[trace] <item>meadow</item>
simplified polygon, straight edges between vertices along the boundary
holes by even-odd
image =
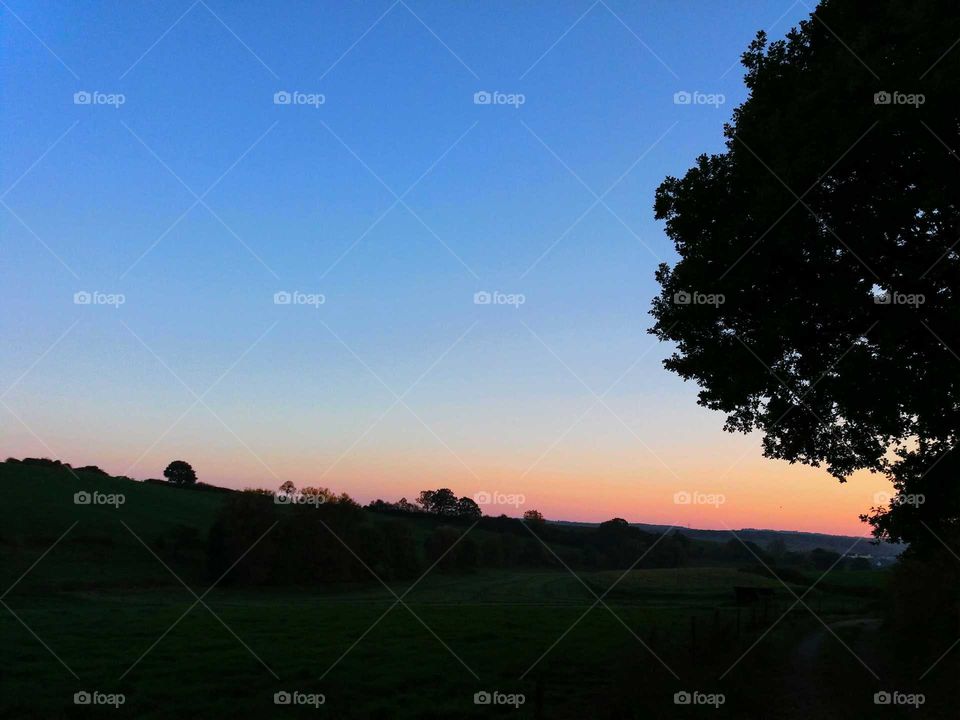
[[[209,530],[227,495],[54,470],[0,465],[0,496],[6,516],[0,540],[5,609],[0,608],[1,715],[10,717],[71,718],[113,713],[123,717],[239,717],[424,718],[505,716],[551,718],[670,717],[705,709],[676,706],[676,692],[723,693],[723,705],[708,708],[713,717],[774,717],[766,709],[779,703],[784,717],[793,717],[798,705],[776,700],[788,693],[795,647],[824,626],[802,606],[783,614],[816,578],[784,584],[748,564],[597,570],[563,566],[487,569],[458,574],[428,569],[412,578],[333,583],[300,587],[211,586],[197,543]],[[829,622],[874,614],[878,572],[834,571],[828,593],[815,588],[805,601]],[[119,709],[75,704],[74,694],[82,691],[124,695]],[[75,505],[73,495],[80,490],[125,496],[122,505]],[[771,597],[743,608],[735,605],[732,587],[769,588]],[[286,691],[306,702],[323,694],[323,705],[276,705],[274,694]],[[856,663],[840,649],[832,664],[856,675]],[[499,693],[505,704],[475,704],[475,693]],[[419,542],[426,536],[427,524],[410,518]]]

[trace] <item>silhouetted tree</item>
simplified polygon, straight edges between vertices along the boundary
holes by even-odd
[[[211,578],[217,579],[229,571],[223,578],[223,583],[261,584],[268,582],[275,574],[275,561],[284,554],[273,542],[274,536],[267,537],[276,515],[275,504],[271,501],[269,493],[250,491],[231,494],[221,508],[209,531],[207,541],[207,564]]]
[[[288,480],[285,481],[279,486],[278,491],[280,494],[287,495],[294,495],[296,492],[296,487],[292,481]]]
[[[457,504],[457,499],[453,491],[448,488],[443,488],[436,490],[426,490],[421,492],[417,501],[425,511],[442,515],[452,515],[456,514]]]
[[[103,470],[97,466],[93,465],[89,465],[76,468],[75,473],[82,473],[93,474],[101,476],[108,476],[108,473]]]
[[[470,572],[476,569],[479,565],[480,553],[479,547],[475,539],[471,535],[462,539],[455,550],[456,554],[457,568],[462,571]]]
[[[432,512],[433,502],[433,498],[436,491],[432,490],[424,490],[419,493],[416,502],[425,512]]]
[[[629,528],[629,524],[625,519],[619,518],[613,518],[613,519],[600,523],[598,530],[605,533],[619,533]]]
[[[910,461],[927,470],[956,446],[960,432],[960,374],[955,356],[960,350],[960,255],[955,248],[960,227],[960,182],[956,151],[960,144],[960,103],[956,103],[956,79],[960,74],[960,52],[943,53],[960,37],[960,15],[953,0],[930,0],[924,3],[877,0],[866,14],[856,2],[823,0],[811,18],[787,34],[786,40],[769,43],[761,32],[743,56],[749,97],[725,128],[726,152],[701,156],[682,178],[668,177],[656,191],[655,211],[680,256],[673,268],[663,263],[656,273],[662,291],[653,303],[654,334],[678,347],[664,366],[700,385],[699,404],[725,413],[727,431],[762,431],[764,455],[826,468],[841,481],[858,469],[889,472],[892,480],[909,482],[897,469]],[[926,533],[908,504],[896,500],[871,523],[878,538],[915,540]],[[957,524],[956,502],[927,509],[940,528]],[[918,443],[916,452],[906,452],[907,442]],[[925,485],[910,466],[917,488]]]
[[[482,516],[482,512],[480,508],[474,500],[464,496],[457,501],[455,514],[459,517],[473,520],[478,519]]]
[[[690,551],[690,541],[688,537],[675,529],[662,543],[658,544],[657,548],[662,550],[670,567],[680,567],[685,565]]]
[[[24,457],[21,462],[13,458],[8,459],[8,461],[20,462],[25,465],[62,469],[70,469],[71,465],[68,463],[61,462],[63,461],[46,458],[32,458]]]
[[[182,484],[194,484],[197,480],[197,476],[194,470],[189,463],[181,460],[175,460],[170,463],[163,472],[164,477],[171,483]]]
[[[412,529],[407,521],[389,521],[379,525],[383,538],[383,544],[385,560],[389,573],[393,577],[406,577],[418,573],[420,569],[420,564],[416,546],[416,540]]]
[[[544,517],[538,510],[532,509],[523,512],[523,521],[530,523],[544,523]]]
[[[505,561],[505,556],[504,541],[502,535],[490,535],[482,540],[480,548],[480,563],[485,567],[490,567],[494,568],[503,566]]]
[[[764,561],[765,555],[759,546],[751,541],[743,542],[736,538],[732,538],[722,545],[724,549],[723,557],[728,560],[745,561],[751,563],[757,563],[759,559]]]
[[[311,486],[307,486],[300,490],[300,495],[306,498],[315,498],[315,502],[322,503],[338,501],[342,498],[344,502],[354,502],[344,493],[339,496],[328,488],[322,487],[319,488]]]
[[[436,527],[425,540],[425,553],[428,564],[437,563],[437,570],[441,572],[449,572],[459,568],[458,556],[460,549],[458,541],[461,535],[460,531],[455,528],[447,526]]]
[[[403,496],[396,504],[396,509],[406,512],[414,512],[418,510],[415,504],[411,503]]]
[[[781,561],[787,553],[787,546],[785,542],[782,538],[777,537],[770,541],[766,546],[766,553],[777,562]]]
[[[909,553],[923,556],[942,550],[944,543],[953,548],[955,554],[960,547],[960,453],[955,449],[941,451],[941,446],[920,442],[915,449],[900,452],[900,461],[890,469],[890,473],[896,492],[888,508],[874,508],[872,514],[860,516],[871,525],[875,536],[895,542],[910,542]]]
[[[625,567],[642,555],[645,546],[651,544],[655,536],[641,531],[637,528],[631,527],[625,519],[619,518],[614,518],[600,524],[590,541],[599,551],[594,557],[598,560],[602,559],[605,564],[611,567]],[[668,565],[668,561],[662,561],[661,565]]]

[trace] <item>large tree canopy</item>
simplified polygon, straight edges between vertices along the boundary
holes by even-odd
[[[743,56],[749,97],[725,128],[726,152],[701,156],[682,178],[668,177],[657,190],[655,208],[680,258],[672,268],[663,263],[656,274],[663,291],[653,302],[654,334],[678,346],[665,367],[700,384],[700,404],[725,413],[728,431],[762,431],[765,456],[817,466],[823,464],[841,480],[860,468],[895,473],[909,461],[912,483],[956,445],[960,423],[960,105],[958,99],[960,12],[954,0],[878,0],[870,2],[826,0],[783,41],[768,43],[762,32]],[[879,537],[916,539],[883,517],[873,524]],[[938,518],[945,525],[956,524],[956,516]]]

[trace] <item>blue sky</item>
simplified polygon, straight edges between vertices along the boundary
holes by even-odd
[[[741,524],[777,524],[781,519],[748,515],[789,468],[759,458],[758,440],[724,435],[721,417],[695,407],[695,391],[659,366],[669,349],[646,335],[655,264],[675,258],[652,208],[654,190],[666,174],[682,174],[699,153],[722,150],[722,125],[745,95],[738,58],[759,28],[777,38],[810,11],[800,2],[366,2],[37,3],[6,0],[0,32],[2,107],[2,328],[9,341],[0,348],[3,450],[7,455],[52,454],[140,477],[157,476],[174,456],[194,461],[203,479],[236,486],[318,481],[361,497],[411,495],[426,484],[447,484],[462,492],[519,487],[550,511],[596,520],[622,504],[650,520],[670,488],[723,484],[705,468],[741,463],[750,473]],[[523,294],[523,305],[475,305],[477,291]],[[123,294],[122,306],[74,304],[78,291]],[[323,305],[276,305],[277,291],[324,295]],[[323,95],[322,105],[274,104],[277,91]],[[721,105],[674,103],[675,92],[723,94]],[[522,105],[474,103],[475,92],[523,95]],[[122,95],[123,104],[74,104],[76,92]],[[824,488],[833,484],[823,473],[790,468],[791,476]],[[588,505],[580,496],[586,485],[600,498]],[[728,475],[734,495],[740,466]]]

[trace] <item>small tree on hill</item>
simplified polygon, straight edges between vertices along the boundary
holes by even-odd
[[[544,519],[543,515],[539,511],[534,509],[531,509],[524,512],[523,516],[523,520],[528,523],[543,523]]]
[[[170,463],[163,472],[164,476],[169,482],[182,485],[191,485],[197,483],[197,477],[196,473],[190,464],[181,460],[175,460]]]

